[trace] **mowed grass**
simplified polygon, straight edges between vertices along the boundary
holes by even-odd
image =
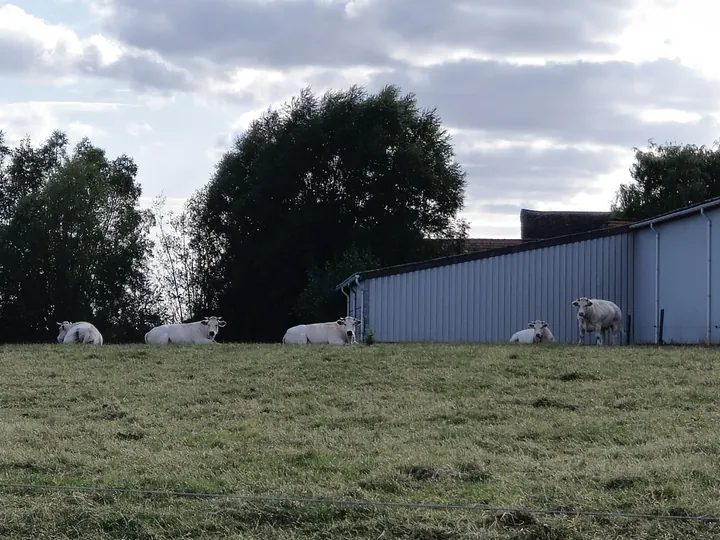
[[[653,514],[720,514],[720,353],[718,349],[584,346],[377,345],[370,347],[306,347],[226,344],[162,348],[143,346],[5,346],[0,348],[0,536],[4,538],[217,538],[284,539],[415,538],[429,540],[476,538],[520,540],[718,538],[720,525],[714,522],[447,510],[173,497],[145,494],[11,489],[8,484],[87,486],[251,495],[449,503]]]

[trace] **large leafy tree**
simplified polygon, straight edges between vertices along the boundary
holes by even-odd
[[[457,217],[464,203],[465,175],[455,158],[449,138],[434,110],[421,110],[412,94],[402,96],[399,89],[391,85],[372,95],[355,85],[346,91],[329,92],[318,98],[307,89],[279,110],[268,110],[242,134],[218,163],[216,172],[200,198],[195,234],[195,245],[211,246],[216,262],[209,272],[215,300],[205,305],[231,321],[224,335],[241,340],[278,341],[288,325],[299,322],[344,313],[344,300],[322,272],[331,271],[335,280],[351,261],[393,265],[459,251],[459,242],[426,242],[430,238],[461,239],[467,237],[467,223]]]
[[[9,162],[3,169],[0,178],[0,256],[2,263],[0,269],[0,341],[44,341],[57,330],[56,320],[90,320],[100,328],[108,341],[138,340],[150,325],[158,322],[157,297],[148,279],[148,262],[152,246],[149,237],[152,215],[136,208],[142,190],[135,179],[137,168],[132,159],[124,155],[110,160],[102,149],[92,145],[88,139],[80,140],[69,156],[67,136],[57,130],[41,147],[33,148],[28,138],[9,153]]]
[[[630,170],[633,182],[621,185],[616,194],[612,209],[617,215],[633,219],[641,219],[664,213],[714,197],[720,196],[720,150],[697,145],[659,144],[651,142],[645,150],[635,149],[635,161]]]

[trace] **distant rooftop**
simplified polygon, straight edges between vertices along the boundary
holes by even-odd
[[[476,252],[505,247],[518,245],[523,243],[523,239],[507,239],[485,238],[467,238],[464,242],[464,252],[468,253],[472,252]],[[453,240],[433,239],[429,239],[428,242],[433,242],[448,243]]]
[[[521,209],[520,215],[521,229],[521,237],[523,241],[537,240],[551,238],[601,229],[612,228],[632,224],[635,220],[630,220],[613,218],[611,212],[552,211],[542,211],[526,209]]]
[[[464,253],[479,252],[506,247],[515,246],[531,241],[552,238],[602,229],[619,227],[632,224],[635,220],[613,218],[611,212],[555,211],[542,211],[526,209],[521,209],[520,215],[521,227],[521,238],[517,239],[479,238],[469,238],[464,241]],[[431,239],[426,241],[446,243],[452,240]]]

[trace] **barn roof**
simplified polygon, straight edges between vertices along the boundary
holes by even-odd
[[[443,257],[427,260],[354,273],[336,286],[336,291],[348,285],[356,279],[367,279],[405,273],[477,260],[513,253],[576,242],[596,238],[621,234],[629,231],[629,225],[601,229],[594,231],[585,232],[553,238],[530,241],[523,241],[519,244],[456,255]]]
[[[339,290],[357,279],[360,280],[393,275],[477,260],[513,253],[566,244],[587,240],[626,233],[631,230],[655,223],[679,219],[691,213],[704,209],[720,206],[720,196],[702,202],[674,210],[642,221],[634,222],[630,220],[612,219],[607,219],[604,227],[586,231],[535,240],[523,239],[517,244],[457,255],[398,265],[354,273],[335,287]],[[557,212],[554,214],[610,214],[593,212]],[[553,212],[543,212],[543,214],[550,214]]]

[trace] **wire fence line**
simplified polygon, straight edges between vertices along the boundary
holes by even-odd
[[[41,491],[116,493],[184,498],[241,500],[247,502],[263,502],[338,505],[349,505],[371,507],[384,507],[437,510],[471,510],[485,512],[506,513],[544,514],[559,517],[566,516],[657,520],[716,522],[720,522],[720,515],[660,514],[621,512],[612,512],[596,510],[548,509],[524,507],[504,507],[485,504],[416,502],[404,501],[385,501],[354,499],[300,497],[285,495],[250,495],[198,492],[187,492],[168,490],[152,490],[148,489],[44,484],[22,484],[0,483],[0,490]]]

